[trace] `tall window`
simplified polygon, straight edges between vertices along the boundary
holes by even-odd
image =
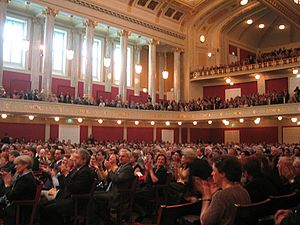
[[[92,52],[92,74],[93,80],[98,81],[100,81],[102,76],[101,77],[102,73],[102,45],[103,43],[101,39],[94,39],[93,47]],[[82,72],[83,78],[85,78],[86,62],[86,39],[84,39],[82,47],[82,64],[81,69],[82,67]]]
[[[55,28],[54,30],[53,39],[53,65],[52,69],[53,73],[64,75],[66,72],[66,59],[67,39],[67,31]]]
[[[11,17],[6,17],[6,20],[4,30],[3,56],[4,64],[5,66],[18,68],[23,69],[25,69],[25,54],[28,49],[29,45],[28,41],[25,40],[29,37],[27,37],[27,21],[25,20],[15,18]]]
[[[115,84],[119,84],[121,75],[120,66],[121,68],[121,54],[120,45],[116,45],[114,51],[114,82]],[[132,82],[131,83],[132,77],[132,49],[133,48],[129,47],[127,49],[127,86],[130,87]]]

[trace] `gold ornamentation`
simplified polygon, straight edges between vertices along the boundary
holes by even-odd
[[[53,17],[57,16],[59,11],[56,9],[54,9],[49,7],[45,9],[45,11],[44,9],[42,13],[45,15],[49,16],[53,16]]]

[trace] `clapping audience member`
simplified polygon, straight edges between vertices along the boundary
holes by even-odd
[[[75,168],[72,172],[66,164],[66,166],[62,165],[61,171],[62,173],[63,187],[61,195],[55,199],[50,201],[42,202],[40,206],[40,224],[47,225],[52,225],[54,224],[59,225],[64,223],[64,217],[70,217],[73,213],[73,201],[71,197],[72,194],[86,194],[90,192],[91,187],[93,183],[93,175],[91,170],[88,166],[90,159],[90,154],[85,150],[78,150],[74,155]]]
[[[164,184],[166,183],[167,175],[167,170],[165,167],[166,161],[166,157],[164,154],[160,153],[156,155],[156,161],[155,165],[154,165],[152,160],[148,160],[145,164],[145,176],[144,185],[136,191],[135,196],[135,205],[134,210],[138,213],[139,217],[135,220],[138,222],[142,222],[146,215],[146,207],[145,203],[154,198],[155,194],[154,192],[153,185],[158,184]]]
[[[12,201],[17,200],[33,200],[35,196],[37,184],[31,169],[33,164],[33,161],[31,157],[27,155],[23,155],[15,158],[14,162],[16,171],[16,174],[13,178],[10,172],[1,172],[5,186],[6,190],[6,194],[0,198],[1,209],[0,210],[1,217],[4,217],[4,221],[6,225],[16,225],[15,216],[16,211],[14,204],[12,204]],[[30,208],[24,207],[21,215],[28,215],[30,212]],[[25,223],[30,218],[23,218]]]
[[[242,167],[240,162],[236,157],[228,156],[221,156],[214,159],[213,164],[213,171],[212,173],[213,181],[204,181],[199,178],[195,178],[195,186],[198,191],[202,193],[202,197],[204,200],[202,203],[202,207],[200,215],[200,220],[201,224],[210,225],[220,224],[219,225],[233,224],[234,222],[236,211],[234,204],[248,204],[251,202],[250,197],[248,193],[239,183],[241,178],[242,172]],[[222,190],[216,191],[215,185]]]

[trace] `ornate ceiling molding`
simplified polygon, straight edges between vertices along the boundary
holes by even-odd
[[[300,28],[300,13],[298,13],[298,14],[293,11],[294,4],[292,0],[291,3],[287,5],[285,5],[283,1],[275,0],[260,0],[262,3],[269,7],[270,7],[275,10],[282,15],[292,23],[295,25]]]
[[[90,2],[89,2],[82,0],[68,0],[68,1],[81,6],[103,13],[107,14],[107,15],[115,17],[137,25],[144,26],[144,27],[173,37],[177,38],[181,40],[185,40],[186,36],[177,32],[172,31],[166,28],[161,27],[133,17],[123,14],[123,13],[108,9]]]

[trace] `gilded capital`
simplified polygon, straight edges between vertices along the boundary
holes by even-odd
[[[87,19],[84,24],[86,27],[93,27],[94,28],[97,24],[97,22],[93,20],[89,19]]]
[[[54,9],[49,7],[45,9],[44,9],[42,13],[47,16],[52,16],[54,17],[59,14],[57,13],[60,12],[56,9]]]
[[[121,30],[123,31],[119,31],[118,34],[120,37],[124,36],[122,37],[126,37],[130,36],[130,32],[126,30]]]
[[[159,45],[159,41],[155,39],[151,39],[148,41],[148,45]]]

